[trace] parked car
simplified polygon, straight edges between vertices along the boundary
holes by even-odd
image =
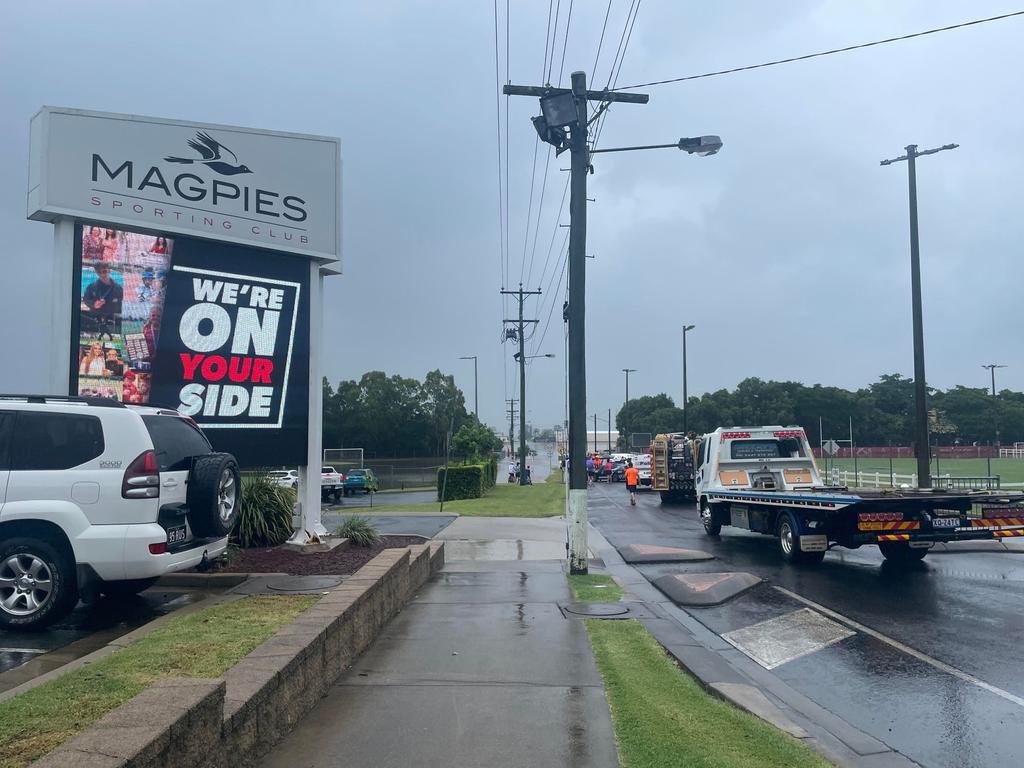
[[[56,621],[71,611],[81,597],[91,600],[100,594],[133,594],[148,588],[161,575],[191,568],[225,553],[230,532],[238,517],[241,495],[240,469],[231,454],[215,452],[195,421],[174,411],[95,398],[36,396],[0,396],[0,469],[6,477],[6,491],[0,511],[0,629],[38,629]]]
[[[269,471],[267,477],[280,486],[295,489],[297,488],[298,480],[298,475],[297,470],[283,470],[279,471]]]
[[[334,467],[328,466],[322,466],[321,491],[322,499],[326,500],[333,499],[336,503],[343,496],[346,490],[346,475],[338,472]]]
[[[346,495],[353,494],[357,492],[370,493],[377,492],[379,488],[378,480],[371,469],[351,469],[347,474],[344,486],[344,491]]]

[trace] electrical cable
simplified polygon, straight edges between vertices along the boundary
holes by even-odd
[[[551,55],[548,62],[547,76],[544,80],[546,84],[550,84],[554,55],[554,43],[557,37],[558,21],[560,10],[560,0],[557,0],[555,11],[555,17],[554,28],[552,32],[552,38]]]
[[[504,213],[502,189],[501,122],[500,95],[501,91],[500,71],[498,17],[498,1],[494,0],[494,25],[496,97],[497,153],[498,175],[499,241],[499,282],[503,291],[505,286],[505,259],[504,248],[505,238]],[[508,395],[508,376],[506,355],[502,354],[503,364],[503,385],[505,400]],[[505,296],[501,295],[499,301],[499,320],[502,324],[502,332],[504,327],[503,321],[507,304]]]
[[[558,83],[560,88],[564,71],[564,66],[567,47],[567,43],[570,30],[572,12],[573,8],[573,0],[570,0],[569,10],[568,11],[563,46]]]
[[[926,30],[864,43],[750,65],[692,75],[625,86],[610,88],[615,91],[621,91],[700,79],[747,71],[790,63],[903,41],[934,34],[1024,15],[1024,10],[989,17]]]

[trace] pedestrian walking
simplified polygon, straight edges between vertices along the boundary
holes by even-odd
[[[630,460],[624,472],[627,490],[629,494],[631,507],[636,505],[636,494],[639,478],[639,471],[633,465]]]
[[[592,486],[595,478],[595,462],[593,456],[588,456],[586,463],[587,474],[588,478],[588,486]]]

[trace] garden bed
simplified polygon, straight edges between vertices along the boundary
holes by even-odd
[[[312,553],[303,553],[281,547],[236,550],[227,564],[218,567],[215,571],[225,573],[285,573],[293,575],[350,575],[385,549],[406,547],[425,543],[425,539],[417,536],[383,536],[380,542],[368,547],[336,548],[328,552]]]

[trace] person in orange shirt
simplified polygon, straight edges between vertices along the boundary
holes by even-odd
[[[627,490],[630,497],[630,505],[636,506],[636,493],[639,477],[639,471],[633,465],[630,460],[624,472]]]

